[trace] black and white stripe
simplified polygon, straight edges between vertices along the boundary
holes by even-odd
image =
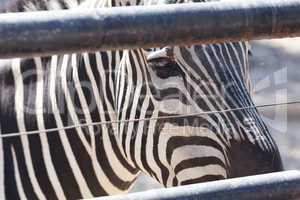
[[[142,120],[144,119],[228,109],[253,105],[249,91],[248,46],[245,42],[210,45],[196,45],[188,47],[170,47],[144,50],[116,51],[63,55],[57,55],[50,57],[27,59],[0,60],[0,126],[1,134],[8,134],[38,130],[42,132],[38,135],[23,135],[19,137],[4,138],[0,140],[0,182],[5,186],[0,188],[0,199],[74,199],[116,194],[128,191],[141,170],[166,186],[180,185],[282,170],[280,156],[267,128],[261,119],[256,109],[251,109],[208,114],[195,117],[165,118],[161,120]],[[72,8],[78,6],[78,1],[46,0],[19,0],[2,11],[24,11]],[[88,0],[80,5],[85,8],[136,5],[144,3],[134,0],[130,1],[124,0],[108,1]],[[96,126],[80,127],[64,130],[66,126],[97,122],[123,120],[142,119],[134,122]],[[56,127],[60,130],[47,133],[42,131]]]
[[[103,52],[66,55],[43,58],[23,59],[1,60],[0,79],[1,84],[0,115],[1,133],[6,134],[36,130],[40,130],[41,134],[32,136],[24,135],[20,137],[8,138],[1,140],[1,156],[5,156],[1,163],[1,169],[4,168],[0,176],[3,181],[3,199],[75,199],[117,194],[127,191],[138,175],[138,169],[127,160],[119,144],[117,136],[117,128],[115,124],[110,124],[103,126],[78,127],[70,130],[63,130],[65,126],[104,121],[116,121],[115,104],[115,92],[116,88],[115,79],[118,64],[121,60],[122,52]],[[21,1],[23,9],[16,11],[30,11],[43,9],[41,5],[51,9],[54,1]],[[42,131],[51,128],[57,128],[61,130],[47,134]],[[100,2],[98,6],[109,6]],[[90,6],[84,3],[83,7]]]
[[[110,53],[100,53],[94,54],[55,56],[48,58],[36,58],[29,60],[15,59],[2,66],[1,85],[5,96],[1,96],[1,122],[2,132],[6,134],[14,132],[24,132],[34,130],[40,130],[41,134],[37,135],[16,137],[3,139],[4,161],[5,175],[4,182],[7,199],[17,199],[24,195],[29,199],[73,199],[120,193],[126,191],[137,176],[138,170],[125,159],[122,151],[119,147],[114,125],[99,127],[76,128],[71,130],[62,130],[65,126],[91,122],[116,120],[112,102],[108,99],[111,91],[106,89],[110,83],[109,75],[101,73],[107,71],[102,64],[109,61]],[[44,133],[42,131],[51,128],[60,128],[60,132]],[[96,66],[96,62],[101,63]]]
[[[249,109],[203,115],[196,117],[175,118],[160,120],[155,120],[143,125],[144,132],[139,131],[138,124],[128,133],[127,126],[120,130],[123,147],[127,156],[141,169],[166,186],[182,185],[206,181],[264,173],[282,170],[281,160],[276,146],[266,126],[262,120],[257,109]],[[147,51],[139,50],[125,52],[121,68],[127,75],[120,81],[136,86],[129,92],[134,98],[130,99],[128,94],[122,94],[124,100],[117,103],[126,105],[126,111],[119,112],[119,120],[124,120],[134,116],[138,118],[151,117],[157,118],[167,116],[190,114],[190,113],[223,110],[228,110],[236,108],[254,106],[249,91],[248,44],[244,42],[209,45],[196,45],[189,47],[169,47]],[[121,90],[127,91],[128,87],[125,83]],[[131,133],[136,131],[137,135],[133,138]],[[123,113],[131,113],[129,117]]]

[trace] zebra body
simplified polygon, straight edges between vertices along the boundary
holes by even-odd
[[[103,121],[116,121],[115,105],[116,75],[117,71],[115,68],[121,60],[122,52],[108,51],[104,52],[65,55],[42,58],[3,60],[1,64],[1,92],[0,121],[2,134],[38,130],[42,131],[53,128],[62,129],[66,126]],[[7,199],[57,199],[75,199],[117,194],[127,191],[138,174],[138,169],[128,162],[118,144],[116,124],[108,124],[104,126],[91,126],[57,131],[36,135],[2,139],[2,143],[4,159],[1,163],[5,173],[3,188]],[[92,6],[108,6],[100,1]],[[26,5],[28,11],[35,7]],[[6,178],[12,175],[16,178]],[[92,5],[82,5],[87,7]]]
[[[23,135],[19,137],[3,138],[0,143],[0,185],[0,199],[74,199],[117,194],[128,191],[140,172],[143,171],[165,186],[173,186],[282,170],[281,163],[277,148],[256,109],[251,109],[175,118],[165,118],[170,116],[234,108],[253,105],[249,92],[248,51],[247,44],[242,42],[213,45],[196,45],[189,47],[169,47],[157,49],[113,51],[65,55],[42,58],[1,60],[0,65],[0,124],[1,134],[5,134],[38,130],[42,133],[35,135]],[[59,4],[44,0],[21,4],[14,4],[22,7],[21,11],[56,8],[53,4],[65,9],[73,6],[72,2],[65,1]],[[95,7],[136,5],[141,3],[134,1],[91,1],[83,2],[83,7]],[[142,120],[126,123],[80,127],[64,130],[65,126],[130,119],[138,119]],[[60,129],[49,133],[42,132],[51,128]],[[151,117],[155,120],[143,120]],[[163,116],[162,120],[155,119]]]
[[[22,193],[21,190],[17,194],[13,188],[22,188],[19,184],[23,183],[24,195],[30,199],[57,198],[61,199],[78,198],[120,193],[127,190],[137,173],[137,169],[128,163],[123,156],[114,132],[117,128],[109,124],[103,127],[90,127],[67,130],[61,130],[57,132],[43,133],[39,135],[25,136],[18,138],[8,138],[3,140],[4,160],[5,173],[12,174],[19,174],[20,180],[16,178],[14,183],[8,182],[13,180],[5,179],[5,185],[11,185],[6,189],[9,197]],[[104,60],[108,53],[91,55],[85,54],[82,59],[75,55],[66,55],[62,57],[53,56],[50,61],[37,58],[23,62],[18,59],[13,60],[7,72],[1,74],[1,85],[6,85],[6,89],[1,90],[4,94],[1,99],[1,128],[7,135],[11,132],[24,132],[32,130],[45,130],[51,128],[57,128],[61,129],[65,126],[83,123],[88,123],[100,121],[115,121],[113,106],[108,99],[114,97],[105,89],[110,86],[112,80],[104,80],[99,77],[110,78],[102,73],[109,70],[91,68],[88,64],[93,59]],[[85,64],[77,65],[77,62],[85,62]],[[106,63],[112,57],[106,57]],[[7,80],[13,80],[10,86]],[[25,184],[27,180],[31,184]],[[48,197],[41,194],[48,194]]]

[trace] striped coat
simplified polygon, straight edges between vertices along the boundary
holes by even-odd
[[[282,170],[280,156],[268,130],[255,109],[206,113],[210,111],[223,110],[253,105],[249,92],[248,47],[246,43],[228,43],[215,45],[196,45],[188,47],[169,47],[156,49],[115,51],[52,56],[40,58],[0,60],[0,125],[2,138],[0,144],[0,188],[0,199],[74,199],[117,194],[128,191],[141,170],[167,187]],[[78,4],[74,1],[49,0],[27,1],[23,0],[11,5],[6,11],[29,11],[43,9],[72,8]],[[136,5],[141,3],[134,1],[91,1],[83,2],[83,7],[94,7]],[[138,119],[139,121],[93,125],[79,126],[83,124],[131,119]],[[205,114],[181,117],[181,115],[206,112]],[[39,131],[39,134],[26,135],[31,131]],[[21,136],[7,137],[19,132]]]

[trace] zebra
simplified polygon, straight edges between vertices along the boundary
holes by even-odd
[[[0,166],[1,172],[1,182],[4,186],[0,192],[0,199],[75,199],[117,194],[128,191],[138,175],[139,170],[128,161],[118,143],[115,124],[108,124],[107,126],[79,128],[68,130],[62,130],[36,136],[22,136],[18,138],[11,138],[3,139],[0,146],[2,157]],[[2,134],[9,134],[13,132],[23,132],[33,130],[44,130],[55,127],[61,129],[66,125],[83,123],[83,119],[88,123],[98,121],[112,121],[116,119],[114,109],[116,67],[120,61],[123,52],[104,52],[77,54],[28,59],[1,60],[1,92],[0,121]],[[32,11],[49,8],[70,8],[77,5],[75,1],[66,5],[67,0],[62,5],[59,1],[51,0],[49,1],[21,1],[9,6],[16,8],[23,7],[22,11]],[[109,6],[109,2],[95,1],[83,7],[96,6]],[[117,6],[118,1],[114,1]]]
[[[129,191],[140,172],[144,172],[166,187],[265,173],[282,170],[282,164],[278,150],[266,126],[255,108],[230,110],[235,108],[253,106],[250,94],[248,51],[250,46],[245,42],[223,44],[162,47],[163,48],[98,52],[25,59],[0,60],[0,128],[2,136],[6,136],[18,132],[22,135],[17,137],[2,137],[0,143],[0,179],[1,183],[0,199],[75,199],[118,194]],[[41,9],[68,8],[78,4],[59,0],[29,1],[23,0],[17,4],[20,11],[29,11]],[[81,3],[83,7],[102,7],[147,4],[139,1],[103,1],[92,0]],[[123,123],[107,123],[101,126],[76,126],[81,124],[99,122],[119,121]],[[26,131],[41,131],[38,135],[26,135]],[[70,129],[63,128],[70,125],[76,125]],[[162,3],[182,3],[180,2],[158,2]],[[191,113],[201,113],[196,116]],[[54,130],[46,133],[47,129]]]

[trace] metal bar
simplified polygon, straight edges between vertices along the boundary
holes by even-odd
[[[131,48],[149,47],[171,45],[188,45],[198,43],[217,43],[227,41],[247,40],[267,38],[293,37],[300,36],[300,0],[271,0],[265,1],[255,0],[247,1],[232,1],[171,5],[124,7],[100,9],[76,9],[64,11],[52,11],[28,13],[0,14],[0,58],[19,57],[27,57],[77,52]]]
[[[285,171],[287,172],[282,172],[239,178],[203,183],[164,189],[159,189],[125,195],[95,198],[94,200],[170,200],[295,200],[300,199],[300,171]]]

